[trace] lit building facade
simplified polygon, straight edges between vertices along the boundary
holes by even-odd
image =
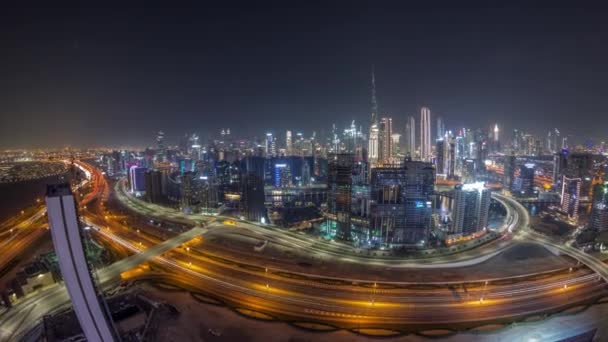
[[[130,188],[131,192],[137,194],[145,192],[145,173],[147,170],[146,168],[137,166],[132,166],[129,170],[129,176]]]
[[[378,159],[378,163],[381,165],[389,165],[393,163],[393,151],[392,128],[392,119],[385,117],[380,120],[379,141],[378,148],[379,152]]]
[[[569,178],[563,175],[561,198],[561,210],[567,215],[569,219],[575,222],[578,220],[578,210],[580,202],[580,196],[582,179],[578,178]]]
[[[381,167],[372,169],[370,185],[370,198],[371,202],[370,211],[370,228],[372,231],[372,240],[379,243],[390,244],[402,244],[406,242],[405,238],[406,220],[406,198],[405,194],[407,181],[406,170],[400,167]]]
[[[594,188],[593,204],[589,226],[589,227],[597,231],[604,231],[608,230],[608,182],[602,184],[596,184]]]
[[[416,159],[416,126],[415,119],[413,116],[409,116],[406,123],[405,140],[405,156],[412,159]]]
[[[432,162],[431,134],[431,114],[430,109],[426,107],[422,107],[421,110],[420,135],[420,157],[422,161],[427,162]]]
[[[337,230],[336,235],[338,239],[347,241],[351,240],[351,198],[352,184],[353,162],[354,154],[338,154],[330,155],[329,159],[328,182],[328,212],[335,217],[337,225]]]
[[[431,225],[432,206],[434,198],[435,170],[431,162],[414,161],[406,159],[403,164],[406,176],[405,197],[406,223],[402,238],[405,244],[414,244],[423,245],[427,243]]]
[[[450,228],[450,234],[459,235],[467,235],[481,231],[487,228],[488,224],[489,211],[491,200],[491,194],[489,189],[484,188],[483,183],[474,183],[456,186],[454,192],[454,202],[452,212],[452,224]]]

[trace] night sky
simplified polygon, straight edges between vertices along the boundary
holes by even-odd
[[[403,131],[406,116],[415,114],[418,121],[420,105],[430,106],[434,117],[441,115],[450,129],[456,126],[487,127],[497,121],[506,131],[517,127],[541,133],[552,127],[581,138],[607,139],[608,132],[608,9],[600,7],[575,8],[584,2],[547,2],[551,7],[530,7],[527,1],[505,7],[487,7],[455,1],[406,7],[402,2],[309,2],[299,7],[286,1],[260,6],[257,2],[231,3],[232,7],[202,7],[203,1],[193,8],[7,8],[5,3],[0,14],[0,148],[27,147],[153,145],[156,130],[165,129],[170,142],[189,131],[207,138],[228,126],[236,137],[262,136],[269,129],[282,137],[286,128],[306,133],[329,131],[333,122],[342,128],[355,119],[367,129],[370,115],[370,69],[375,65],[380,114],[394,117],[395,131]]]

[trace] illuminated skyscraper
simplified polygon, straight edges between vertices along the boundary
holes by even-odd
[[[589,227],[597,231],[603,231],[608,230],[608,182],[602,184],[597,184],[594,186],[592,208],[591,216],[590,220]]]
[[[131,192],[136,193],[140,193],[145,191],[145,173],[147,170],[146,168],[137,166],[132,166],[129,170],[129,176],[130,186]]]
[[[430,109],[426,107],[421,108],[420,136],[421,134],[420,143],[420,157],[422,161],[428,162],[432,161],[431,135],[431,114]]]
[[[500,152],[501,148],[499,136],[499,128],[497,124],[496,123],[493,129],[493,133],[491,145],[491,149],[493,153]]]
[[[387,165],[392,164],[393,149],[392,134],[392,119],[384,117],[380,120],[379,139],[378,138],[379,144],[379,153],[378,160],[379,164],[383,165]]]
[[[377,115],[378,111],[376,96],[375,79],[375,75],[372,67],[371,82],[371,118],[369,135],[368,142],[368,160],[371,166],[373,167],[377,165],[379,161],[380,154],[379,135],[380,135]]]
[[[276,188],[283,187],[288,187],[292,186],[292,177],[291,168],[289,164],[285,163],[277,163],[274,165],[273,184]]]
[[[289,156],[291,156],[293,152],[292,149],[292,132],[289,130],[287,130],[286,133],[286,154]]]
[[[401,153],[400,144],[401,134],[395,133],[394,132],[391,136],[392,146],[392,161],[393,163],[398,160]]]
[[[146,194],[145,199],[152,203],[162,203],[163,199],[162,186],[162,173],[157,170],[147,170],[144,175]]]
[[[437,128],[437,134],[436,139],[439,139],[444,137],[445,133],[445,126],[442,118],[438,116],[437,121],[437,125],[436,130]]]
[[[487,227],[489,214],[489,210],[491,198],[489,189],[483,187],[483,183],[475,183],[471,184],[457,185],[454,191],[454,203],[452,213],[452,226],[450,230],[451,234],[462,234],[466,235],[480,231]]]
[[[46,201],[49,225],[55,251],[57,255],[62,276],[70,297],[70,301],[87,341],[111,342],[115,340],[116,333],[112,325],[111,317],[105,309],[94,282],[89,265],[86,259],[85,246],[83,242],[83,235],[78,217],[77,206],[69,184],[60,184],[47,187]]]
[[[465,152],[464,137],[463,137],[460,132],[459,134],[455,139],[455,169],[454,173],[458,176],[462,176],[463,166],[465,156]]]
[[[370,190],[370,224],[372,239],[378,242],[386,244],[400,244],[405,243],[406,213],[406,201],[405,196],[407,180],[406,170],[401,167],[386,166],[372,169],[371,173]]]
[[[516,158],[513,154],[508,156],[505,156],[505,160],[503,168],[503,189],[507,191],[511,191],[512,189],[514,180],[516,163]]]
[[[191,207],[193,200],[193,182],[194,172],[188,171],[181,175],[181,199],[180,203],[182,207],[182,210],[186,213],[191,213]]]
[[[535,171],[536,165],[532,163],[527,163],[520,166],[520,174],[517,180],[517,190],[520,191],[520,194],[526,196],[532,196],[534,193],[534,185]]]
[[[165,135],[163,131],[162,130],[158,132],[156,139],[157,147],[156,156],[156,160],[159,162],[164,162],[166,157],[166,154],[164,142]]]
[[[336,154],[329,156],[328,185],[328,212],[336,217],[337,231],[336,236],[342,240],[351,240],[351,207],[353,163],[354,154]]]
[[[434,197],[435,170],[431,163],[417,161],[413,161],[406,159],[403,164],[406,176],[405,200],[406,212],[406,225],[403,234],[403,241],[407,244],[420,244],[425,245],[428,241],[428,236],[430,231],[432,208],[432,202]]]
[[[455,175],[456,161],[456,144],[453,136],[449,130],[445,135],[444,142],[445,146],[444,147],[444,169],[443,173],[445,174],[448,179],[453,179]]]
[[[376,92],[375,75],[374,70],[372,67],[371,82],[371,124],[377,124],[378,122],[378,108],[376,96]]]
[[[567,215],[570,220],[577,221],[578,219],[578,208],[580,203],[581,185],[582,181],[581,178],[570,178],[563,176],[562,188],[561,201],[561,208],[563,212]]]
[[[416,153],[416,128],[415,119],[413,116],[409,116],[406,123],[405,142],[406,142],[405,147],[405,155],[411,157],[409,158],[415,159]]]
[[[378,164],[379,158],[379,130],[377,125],[373,124],[370,128],[370,133],[368,141],[368,160],[371,166],[374,167]]]
[[[276,156],[276,144],[275,139],[272,133],[267,133],[266,135],[265,148],[265,152],[267,157]]]
[[[439,138],[436,142],[436,146],[435,151],[436,151],[435,164],[437,175],[444,175],[444,160],[445,152],[444,154],[445,143],[443,138]]]

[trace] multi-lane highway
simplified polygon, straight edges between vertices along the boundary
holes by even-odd
[[[295,277],[280,270],[246,267],[242,264],[224,263],[192,251],[175,248],[200,235],[222,226],[212,224],[205,228],[197,228],[141,252],[142,246],[135,241],[120,237],[115,232],[93,224],[92,231],[122,246],[139,253],[99,271],[98,278],[102,284],[108,284],[120,274],[150,259],[170,271],[168,279],[211,294],[232,304],[257,310],[276,316],[290,319],[319,321],[349,328],[360,326],[393,328],[416,325],[423,327],[430,324],[480,322],[545,311],[597,296],[604,286],[595,274],[582,270],[575,270],[538,280],[530,279],[503,285],[490,283],[450,284],[437,284],[433,287],[421,287],[411,283],[383,283],[353,284],[351,279],[343,279],[342,283],[324,281],[318,278],[299,275]],[[12,314],[0,317],[1,336],[7,337],[31,327],[42,314],[68,303],[66,294],[61,285],[55,285],[27,298],[16,306]],[[173,249],[171,257],[158,256]]]
[[[509,206],[519,214],[522,218],[521,228],[518,234],[517,239],[534,242],[544,246],[552,248],[581,262],[590,268],[608,282],[608,266],[603,261],[598,259],[571,246],[553,241],[552,239],[531,229],[530,224],[529,217],[525,208],[520,203],[513,199],[505,196],[499,195],[501,199],[508,203]]]
[[[16,258],[35,242],[39,240],[45,233],[48,227],[45,217],[46,211],[46,207],[38,203],[37,205],[30,208],[25,209],[20,213],[10,218],[0,226],[0,257],[0,270],[4,269],[10,262]],[[79,202],[83,207],[90,203],[101,194],[105,186],[105,182],[101,173],[95,172],[93,167],[85,163],[80,162],[76,162],[75,166],[81,169],[87,176],[82,182],[76,185],[75,189],[81,189],[87,185],[91,184],[91,190],[85,195],[83,195]]]

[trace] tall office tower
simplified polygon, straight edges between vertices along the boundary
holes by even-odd
[[[370,226],[373,238],[385,244],[402,244],[406,243],[406,205],[405,196],[407,177],[405,169],[401,167],[388,166],[373,169],[370,182]]]
[[[373,67],[372,66],[371,81],[371,125],[378,124],[378,108],[376,96],[376,92],[375,75]]]
[[[264,157],[256,156],[248,156],[240,161],[240,172],[242,176],[242,187],[241,210],[249,220],[260,221],[267,218],[266,209],[264,205],[265,197],[264,189],[266,174],[266,160]]]
[[[292,174],[290,165],[286,163],[277,163],[274,165],[273,184],[276,188],[285,187],[292,187]]]
[[[521,146],[520,131],[516,129],[514,129],[513,134],[512,147],[513,153],[517,155],[518,154],[520,153]]]
[[[463,166],[465,158],[465,151],[464,138],[460,133],[455,139],[455,169],[454,174],[458,176],[462,176],[463,170]]]
[[[292,132],[289,130],[287,130],[286,133],[286,154],[287,156],[291,156],[293,153],[292,136]]]
[[[380,122],[379,139],[379,156],[378,160],[380,165],[388,165],[392,164],[393,149],[392,134],[392,118],[383,117]]]
[[[336,217],[337,229],[337,238],[342,240],[351,241],[351,197],[352,185],[353,163],[353,154],[335,154],[329,156],[328,178],[328,212]]]
[[[406,123],[405,140],[406,144],[405,145],[405,153],[406,157],[410,157],[411,159],[415,159],[416,155],[416,128],[415,119],[413,116],[409,116]]]
[[[307,160],[304,160],[304,162],[302,165],[301,178],[301,183],[300,185],[305,187],[310,186],[311,182],[311,166]]]
[[[136,194],[141,193],[145,191],[145,173],[147,170],[146,168],[137,166],[132,166],[129,170],[129,180],[131,192]]]
[[[274,137],[272,133],[267,133],[266,136],[265,145],[265,149],[266,157],[269,157],[276,156],[276,142]]]
[[[553,163],[553,185],[557,188],[561,187],[562,178],[564,170],[567,165],[567,156],[568,154],[564,151],[560,151],[554,154]]]
[[[159,162],[164,162],[166,158],[166,154],[164,142],[165,136],[164,132],[162,130],[157,133],[156,141],[157,147],[156,156],[156,160]]]
[[[535,137],[531,135],[528,134],[524,136],[525,149],[524,154],[527,156],[534,156],[535,154]]]
[[[438,117],[437,120],[437,134],[436,139],[439,139],[444,137],[445,133],[445,128],[442,117]]]
[[[190,149],[191,147],[190,153],[190,157],[195,161],[196,161],[200,160],[202,151],[202,147],[199,142],[199,136],[196,134],[192,134],[190,138],[190,144],[191,142]]]
[[[461,235],[463,232],[464,219],[466,211],[465,210],[467,206],[467,192],[462,190],[462,184],[457,184],[459,185],[455,185],[453,193],[453,198],[451,214],[451,225],[449,228],[449,235]]]
[[[444,175],[444,160],[445,152],[444,150],[445,146],[445,142],[443,138],[439,138],[436,142],[436,149],[435,166],[437,175]]]
[[[505,160],[503,168],[503,189],[508,190],[506,191],[511,191],[513,186],[515,174],[516,162],[516,157],[513,155],[505,156]]]
[[[499,152],[500,152],[501,149],[499,135],[499,128],[497,124],[496,123],[493,130],[492,149],[494,153]]]
[[[162,183],[162,173],[157,170],[149,170],[145,172],[144,177],[145,178],[146,200],[152,203],[159,203],[163,202]]]
[[[472,159],[465,159],[463,163],[462,180],[463,182],[468,183],[474,182],[476,177],[475,176],[476,172],[475,167],[475,161]]]
[[[79,222],[77,210],[77,205],[68,183],[56,185],[50,185],[47,189],[46,199],[48,219],[55,251],[57,255],[62,276],[69,294],[72,306],[85,336],[88,341],[94,341],[109,342],[114,341],[117,336],[113,327],[111,317],[100,302],[99,295],[92,276],[90,267],[86,259],[83,240],[83,234]]]
[[[189,213],[191,209],[191,206],[193,202],[193,186],[192,181],[194,176],[193,172],[189,171],[181,175],[181,195],[180,202],[182,209],[185,212]]]
[[[445,174],[447,179],[453,179],[455,175],[456,161],[456,143],[454,138],[450,131],[448,131],[445,136],[444,143],[444,169],[443,173]]]
[[[447,131],[444,137],[440,140],[443,144],[443,146],[439,147],[439,140],[437,143],[437,150],[435,151],[437,155],[437,159],[441,158],[441,168],[437,169],[437,173],[441,173],[447,178],[451,179],[454,178],[454,172],[456,165],[456,143],[453,136],[451,131]]]
[[[530,196],[534,195],[534,183],[535,171],[536,165],[532,163],[527,163],[520,166],[520,174],[517,180],[517,188],[521,195]]]
[[[461,234],[468,235],[482,230],[487,228],[491,198],[490,190],[485,188],[481,182],[479,183],[466,184],[456,186],[454,192],[454,201],[452,215],[452,226],[450,232],[453,234]]]
[[[463,152],[462,157],[463,159],[467,159],[471,158],[471,142],[472,142],[470,129],[464,128],[461,130],[462,136]]]
[[[376,167],[380,161],[381,163],[380,156],[380,127],[378,121],[378,109],[376,97],[375,75],[372,67],[371,82],[371,118],[368,142],[368,160],[371,167]]]
[[[558,152],[559,150],[558,144],[560,136],[560,131],[556,128],[554,128],[553,141],[552,146],[554,150],[554,152]],[[564,148],[563,146],[562,148]]]
[[[340,138],[339,140],[337,129],[335,124],[333,124],[332,127],[332,142],[331,140],[332,146],[330,150],[330,151],[334,153],[338,153],[340,150]]]
[[[354,119],[351,123],[350,127],[345,129],[343,133],[343,138],[344,148],[346,153],[354,153],[356,152],[357,140],[357,131]]]
[[[421,107],[420,137],[420,157],[422,161],[427,162],[432,162],[431,136],[431,114],[430,109],[426,107]]]
[[[547,134],[546,143],[546,147],[548,152],[552,153],[556,153],[555,147],[553,144],[552,131],[549,131]]]
[[[266,208],[264,204],[265,200],[264,183],[264,179],[252,169],[252,172],[243,172],[241,181],[242,185],[241,207],[241,211],[248,220],[260,222],[266,219]]]
[[[406,159],[403,164],[406,175],[406,183],[405,196],[404,200],[406,205],[406,224],[403,235],[403,241],[407,244],[421,244],[423,245],[427,243],[431,225],[432,205],[434,197],[435,171],[432,163],[417,161]]]
[[[487,159],[488,151],[487,135],[481,130],[477,130],[475,133],[475,164],[476,177],[480,175],[485,172],[485,160]]]
[[[368,160],[371,167],[376,167],[379,162],[379,130],[377,125],[373,124],[370,129],[370,133],[368,141]]]
[[[580,203],[581,185],[582,181],[581,178],[570,178],[563,176],[562,186],[561,201],[561,210],[567,215],[570,220],[577,221],[578,219],[578,208]]]
[[[478,188],[477,190],[479,193],[479,206],[476,207],[476,211],[478,218],[477,232],[485,229],[487,229],[489,220],[489,212],[491,201],[491,191],[486,188]]]
[[[400,142],[401,134],[395,133],[394,132],[391,136],[392,146],[392,154],[391,159],[392,157],[392,163],[394,163],[399,160],[399,156],[401,155]]]
[[[590,220],[589,227],[597,231],[603,231],[608,230],[608,181],[603,184],[597,184],[594,186],[592,208],[591,216]]]
[[[540,139],[536,138],[535,137],[534,144],[534,156],[541,156],[542,154],[542,143]]]

